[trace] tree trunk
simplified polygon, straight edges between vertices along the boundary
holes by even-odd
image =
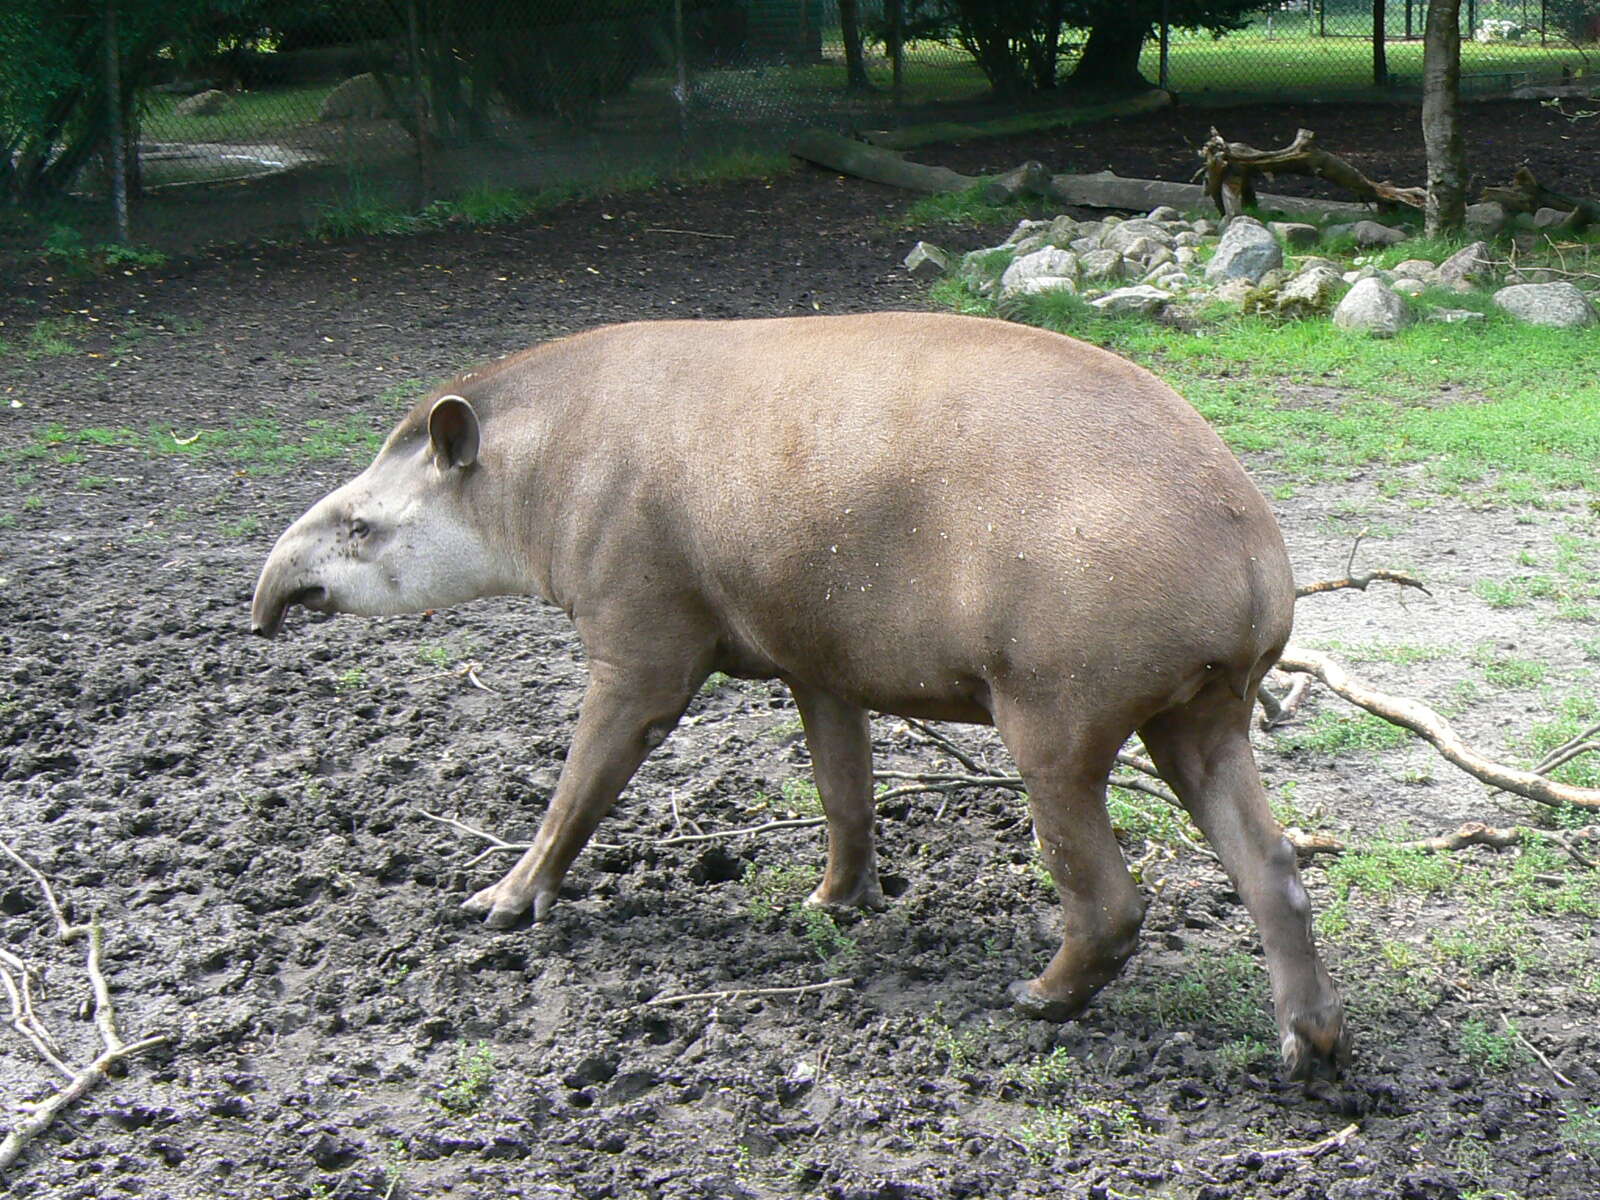
[[[838,7],[847,68],[847,92],[868,92],[874,90],[865,69],[863,43],[857,0],[839,0]]]
[[[1373,76],[1374,87],[1386,87],[1389,79],[1386,54],[1386,0],[1374,0],[1372,42]]]
[[[1139,59],[1142,47],[1151,32],[1148,24],[1106,23],[1092,26],[1081,57],[1070,79],[1075,88],[1099,91],[1124,91],[1149,89],[1152,85],[1139,74]]]
[[[1460,40],[1459,15],[1460,0],[1429,0],[1425,30],[1424,87],[1422,125],[1427,161],[1427,198],[1425,210],[1426,233],[1434,236],[1463,229],[1465,218],[1467,170],[1459,117]]]

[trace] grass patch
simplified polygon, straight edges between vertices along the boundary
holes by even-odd
[[[1331,756],[1349,752],[1377,752],[1396,748],[1405,744],[1414,737],[1408,730],[1368,713],[1350,714],[1324,710],[1299,729],[1282,738],[1279,746],[1288,752],[1321,754]]]
[[[1554,720],[1535,724],[1526,738],[1526,747],[1532,757],[1540,758],[1556,747],[1574,738],[1581,732],[1600,720],[1600,697],[1586,693],[1574,693],[1559,700]],[[1549,775],[1553,779],[1576,786],[1592,788],[1600,787],[1600,755],[1591,752],[1557,768]]]
[[[1184,973],[1138,989],[1122,988],[1107,996],[1105,1000],[1119,1015],[1135,1016],[1165,1028],[1205,1029],[1210,1034],[1233,1040],[1277,1041],[1266,988],[1266,974],[1260,963],[1245,953],[1203,956],[1193,961]]]
[[[1037,1109],[1016,1128],[1016,1138],[1035,1159],[1042,1161],[1072,1154],[1086,1147],[1104,1148],[1137,1146],[1145,1140],[1145,1130],[1137,1110],[1127,1102],[1113,1099],[1100,1101],[1081,1100],[1069,1106],[1055,1106]]]
[[[1469,1062],[1483,1072],[1502,1073],[1513,1069],[1530,1058],[1518,1040],[1515,1025],[1508,1022],[1504,1031],[1494,1031],[1484,1022],[1472,1018],[1462,1024],[1459,1037],[1462,1052]]]
[[[900,223],[905,227],[917,227],[934,224],[976,227],[1016,222],[1035,215],[1035,208],[1019,200],[996,205],[985,198],[985,185],[977,185],[958,192],[942,193],[921,197],[910,205]]]
[[[1465,334],[1460,327],[1422,321],[1394,340],[1350,338],[1324,318],[1290,321],[1218,311],[1197,328],[1181,328],[1140,318],[1101,318],[1080,297],[1059,293],[1017,298],[998,307],[958,278],[945,278],[930,293],[935,303],[958,312],[1005,317],[1093,340],[1156,370],[1190,400],[1237,452],[1269,455],[1284,472],[1306,482],[1342,478],[1368,467],[1382,469],[1392,495],[1415,488],[1453,496],[1475,487],[1474,502],[1540,506],[1564,505],[1563,491],[1600,491],[1600,377],[1593,369],[1589,339],[1521,323],[1497,312]],[[1319,390],[1338,388],[1331,403],[1313,405],[1283,403],[1284,384]],[[1471,297],[1450,295],[1452,306],[1470,306]],[[1419,243],[1399,247],[1408,257]],[[1400,468],[1421,468],[1402,477]]]
[[[479,1041],[475,1046],[463,1043],[458,1047],[454,1071],[438,1092],[439,1103],[449,1111],[460,1114],[475,1112],[482,1107],[493,1091],[494,1057],[492,1048],[487,1041]]]
[[[798,864],[787,864],[776,866],[765,866],[749,863],[741,880],[747,895],[746,909],[755,920],[763,920],[779,915],[787,910],[810,891],[811,871]]]

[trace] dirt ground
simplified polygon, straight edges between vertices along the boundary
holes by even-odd
[[[889,802],[879,822],[890,909],[825,924],[798,909],[822,862],[818,828],[662,844],[683,832],[737,829],[805,811],[806,752],[793,705],[778,685],[729,683],[707,690],[604,823],[546,924],[490,933],[458,907],[510,862],[421,814],[443,814],[518,842],[533,835],[572,731],[585,665],[563,616],[529,601],[490,601],[428,616],[368,620],[295,615],[276,642],[248,637],[248,600],[259,565],[282,525],[365,461],[370,443],[427,384],[475,360],[610,320],[859,311],[926,304],[896,265],[917,234],[895,224],[904,196],[809,171],[774,180],[591,202],[520,227],[382,241],[261,246],[84,284],[30,263],[0,299],[0,417],[7,435],[0,497],[0,832],[50,878],[73,915],[105,922],[105,963],[124,1035],[170,1039],[62,1115],[6,1180],[17,1197],[743,1197],[817,1194],[844,1200],[956,1197],[1589,1197],[1600,1193],[1600,1151],[1572,1131],[1600,1097],[1600,955],[1589,918],[1530,910],[1508,919],[1489,893],[1519,885],[1514,852],[1457,855],[1462,887],[1352,896],[1348,930],[1322,939],[1356,1029],[1355,1064],[1341,1084],[1307,1089],[1279,1081],[1256,933],[1215,861],[1129,818],[1124,843],[1151,904],[1141,951],[1082,1019],[1059,1027],[1013,1017],[1004,987],[1042,967],[1060,934],[1018,797],[985,789]],[[1583,497],[1527,511],[1385,493],[1368,474],[1275,500],[1301,578],[1340,574],[1354,532],[1369,529],[1367,561],[1419,571],[1433,595],[1342,593],[1301,602],[1299,641],[1346,648],[1360,674],[1448,708],[1468,738],[1517,761],[1554,695],[1594,686],[1594,623],[1552,620],[1554,601],[1491,608],[1472,585],[1512,577],[1587,519]],[[1292,730],[1258,739],[1269,788],[1306,825],[1350,838],[1533,821],[1532,806],[1487,791],[1416,746],[1339,753],[1293,748]],[[920,157],[970,168],[1021,160],[1188,178],[1184,147],[1216,120],[1230,136],[1276,144],[1305,123],[1367,168],[1417,182],[1420,151],[1395,151],[1414,113],[1351,107],[1313,111],[1176,112],[1064,135],[930,151]],[[0,944],[49,970],[39,1010],[76,1064],[98,1051],[78,945],[58,946],[36,887],[0,865]],[[1499,177],[1524,154],[1591,192],[1566,155],[1565,128],[1533,105],[1480,112],[1480,169]],[[59,1082],[18,1034],[0,1028],[0,1127]],[[879,767],[909,769],[950,762],[898,719],[874,723]],[[1440,969],[1425,951],[1441,930],[1477,936],[1510,965]],[[1487,686],[1484,653],[1545,662],[1544,688]],[[802,995],[648,1003],[714,989],[792,987],[852,980]],[[155,452],[87,431],[123,428],[201,440]],[[1440,647],[1434,658],[1366,662],[1353,648],[1381,644]],[[1324,859],[1305,869],[1319,911],[1337,900]],[[992,734],[951,728],[951,734],[1001,764]],[[1269,495],[1288,481],[1268,460],[1247,463]],[[23,354],[42,319],[65,349]],[[1502,1034],[1504,1015],[1547,1064]]]

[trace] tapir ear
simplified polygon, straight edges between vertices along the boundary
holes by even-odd
[[[456,395],[445,395],[435,402],[429,414],[428,430],[433,453],[440,467],[467,467],[477,460],[479,443],[479,423],[474,408],[463,398]]]

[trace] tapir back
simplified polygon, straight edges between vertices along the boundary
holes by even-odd
[[[717,615],[729,659],[750,673],[812,678],[872,708],[972,717],[995,685],[1049,687],[1124,698],[1132,708],[1157,708],[1212,668],[1243,681],[1287,640],[1293,595],[1286,555],[1270,510],[1226,448],[1188,404],[1143,369],[1074,339],[1001,322],[894,312],[869,316],[732,322],[660,322],[608,328],[553,344],[458,386],[488,410],[486,443],[519,446],[529,459],[512,483],[538,496],[539,519],[521,529],[547,559],[550,597],[571,610],[595,603],[694,603]]]

